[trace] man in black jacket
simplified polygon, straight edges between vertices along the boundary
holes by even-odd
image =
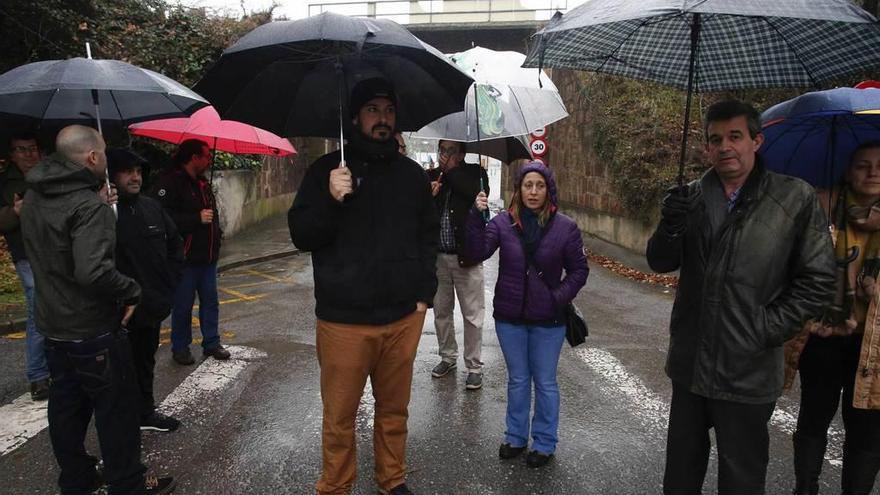
[[[25,253],[20,224],[20,211],[26,187],[25,176],[41,160],[42,156],[37,136],[31,133],[21,132],[12,135],[9,141],[10,148],[9,159],[10,163],[0,174],[0,231],[4,236],[18,276],[25,294],[27,308],[26,331],[26,375],[30,385],[31,400],[44,400],[48,398],[49,386],[49,371],[45,356],[44,337],[38,332],[34,320],[34,280],[33,271]]]
[[[672,191],[664,200],[661,220],[647,247],[647,261],[656,272],[681,271],[670,326],[671,335],[666,370],[673,387],[668,433],[664,487],[665,494],[700,494],[710,451],[709,429],[714,427],[718,450],[718,493],[751,495],[764,493],[769,444],[768,423],[783,386],[783,343],[800,331],[805,321],[818,315],[833,290],[833,255],[825,218],[812,188],[801,180],[767,171],[756,154],[763,142],[758,112],[748,104],[732,100],[711,105],[705,117],[706,152],[712,168],[697,181]]]
[[[144,478],[145,467],[140,462],[140,440],[137,384],[134,380],[130,347],[122,327],[127,324],[140,300],[141,290],[137,282],[116,270],[114,262],[116,219],[111,209],[96,193],[106,178],[105,142],[95,130],[82,126],[70,126],[61,130],[56,139],[57,153],[44,160],[27,175],[29,187],[20,211],[26,254],[33,263],[36,293],[36,318],[39,331],[45,336],[51,379],[48,413],[50,440],[61,471],[59,482],[62,493],[91,493],[99,483],[95,469],[96,459],[86,453],[83,442],[93,413],[104,462],[104,477],[112,493],[170,493],[174,485],[173,478]]]
[[[464,323],[464,360],[468,372],[465,386],[466,390],[476,390],[482,387],[482,372],[481,349],[484,318],[484,280],[482,263],[467,259],[463,253],[466,218],[473,204],[473,198],[481,191],[488,193],[488,175],[480,165],[465,162],[465,144],[441,139],[438,144],[438,160],[439,166],[433,174],[431,185],[440,220],[439,252],[437,262],[438,289],[434,302],[435,325],[441,362],[432,369],[432,376],[436,378],[443,377],[456,368],[458,355],[458,347],[455,336],[454,317],[455,299],[457,295]]]
[[[141,194],[146,161],[138,155],[127,149],[114,149],[107,152],[110,178],[117,187],[119,195],[118,208],[116,257],[118,270],[138,282],[142,290],[142,302],[136,309],[127,327],[140,394],[141,430],[174,431],[179,427],[179,420],[156,411],[153,393],[155,354],[158,348],[161,323],[170,314],[175,290],[179,281],[183,260],[183,245],[174,223],[157,201]]]
[[[161,174],[154,189],[155,197],[173,220],[183,238],[185,261],[180,282],[175,293],[171,324],[172,360],[180,365],[191,365],[195,362],[189,347],[192,342],[192,310],[197,292],[199,299],[199,326],[202,336],[203,358],[211,356],[219,360],[229,360],[230,354],[221,344],[219,332],[219,303],[217,287],[217,265],[222,234],[211,184],[204,174],[212,166],[212,153],[207,144],[199,140],[189,139],[180,144],[170,169]]]
[[[405,447],[413,365],[426,311],[433,299],[437,284],[435,270],[438,224],[427,177],[419,165],[399,153],[394,134],[396,118],[396,100],[393,88],[384,79],[368,79],[355,86],[350,99],[354,126],[345,149],[346,163],[341,163],[339,151],[323,156],[310,166],[288,215],[292,242],[303,251],[311,251],[314,273],[317,323],[316,343],[321,372],[321,393],[323,405],[323,470],[316,487],[318,494],[349,494],[356,476],[354,421],[366,381],[369,377],[375,399],[374,441],[376,481],[382,494],[411,495],[405,483]]]

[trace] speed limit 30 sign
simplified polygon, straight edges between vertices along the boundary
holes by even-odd
[[[530,145],[530,149],[533,156],[538,157],[542,156],[548,151],[547,142],[543,139],[538,138],[531,141]]]

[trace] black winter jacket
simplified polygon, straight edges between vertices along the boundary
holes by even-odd
[[[13,261],[18,261],[26,258],[20,226],[20,219],[13,209],[15,193],[23,197],[27,187],[24,176],[18,167],[10,162],[0,175],[0,231],[4,236]]]
[[[398,153],[396,140],[379,143],[357,136],[345,148],[346,160],[353,176],[356,191],[341,204],[329,193],[329,173],[340,164],[339,151],[321,157],[309,167],[288,215],[291,239],[299,249],[312,252],[317,317],[326,321],[351,324],[380,325],[396,321],[414,311],[419,300],[431,305],[437,286],[435,267],[439,234],[439,226],[427,176],[419,165]]]
[[[97,194],[100,182],[91,171],[56,154],[45,159],[28,173],[27,180],[30,187],[24,198],[21,214],[21,222],[26,252],[34,273],[36,290],[35,315],[37,329],[47,337],[62,340],[89,339],[118,329],[122,315],[121,304],[137,304],[141,293],[138,283],[115,269],[116,219],[111,208],[100,200]]]
[[[151,195],[156,198],[172,219],[184,241],[184,251],[186,262],[193,264],[206,264],[218,262],[222,234],[216,203],[210,184],[203,176],[193,180],[182,167],[174,167],[161,173]],[[210,225],[201,223],[200,211],[204,209],[212,209],[214,213],[213,221]]]
[[[136,309],[129,324],[129,328],[149,327],[159,323],[170,314],[175,290],[180,279],[183,262],[183,243],[172,220],[159,203],[153,199],[140,194],[131,196],[121,195],[118,204],[117,237],[116,260],[119,271],[137,281],[142,288],[142,300]]]
[[[482,190],[488,195],[489,189],[487,172],[480,165],[462,162],[460,164],[442,175],[441,182],[441,187],[435,199],[435,205],[440,219],[448,196],[450,212],[450,218],[452,225],[459,265],[463,267],[475,266],[479,261],[468,259],[465,254],[464,243],[468,213],[473,205],[477,194]],[[437,180],[437,173],[429,173],[430,180]],[[432,169],[433,172],[440,169]]]
[[[686,233],[671,238],[662,222],[647,244],[647,259],[656,272],[669,272],[680,268],[680,277],[670,324],[670,340],[666,371],[673,381],[688,387],[694,393],[708,398],[755,404],[774,402],[781,395],[783,382],[783,343],[801,330],[805,321],[818,315],[834,289],[834,259],[825,217],[810,186],[801,180],[767,171],[758,163],[747,180],[732,210],[720,224],[714,237],[706,205],[712,190],[724,201],[720,181],[712,169],[691,186],[703,192],[699,205],[688,217]]]

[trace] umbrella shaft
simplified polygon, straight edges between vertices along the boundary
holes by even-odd
[[[690,115],[695,75],[695,65],[699,39],[700,30],[701,14],[695,13],[692,20],[691,27],[691,39],[687,93],[682,136],[678,175],[677,182],[679,186],[683,185],[684,179],[684,164],[687,147],[687,142],[690,119]]]

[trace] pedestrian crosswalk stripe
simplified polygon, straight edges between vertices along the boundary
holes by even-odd
[[[29,392],[15,399],[12,403],[0,407],[0,449],[0,457],[12,452],[48,426],[47,413],[48,401],[32,401]]]

